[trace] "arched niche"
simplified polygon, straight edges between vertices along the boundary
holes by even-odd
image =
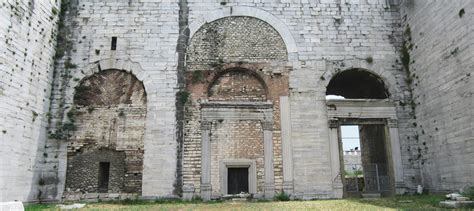
[[[137,79],[134,75],[120,70],[110,69],[95,74],[82,80],[80,84],[75,87],[74,102],[75,105],[84,106],[116,106],[120,104],[142,105],[146,105],[146,95],[143,83]]]
[[[285,43],[288,53],[290,57],[289,60],[293,61],[297,60],[296,54],[297,50],[296,42],[293,37],[291,31],[288,27],[287,24],[274,15],[264,10],[253,7],[243,6],[233,6],[231,7],[225,7],[221,8],[211,11],[207,11],[202,15],[195,18],[194,21],[189,24],[190,37],[193,37],[196,32],[204,25],[213,21],[227,17],[239,16],[243,16],[252,17],[259,19],[267,23],[273,27],[281,36]]]
[[[208,99],[211,101],[267,101],[267,94],[268,90],[264,81],[258,74],[252,71],[245,69],[236,68],[232,69],[226,70],[217,74],[211,82],[208,88]]]
[[[258,18],[246,16],[231,16],[224,17],[202,25],[191,38],[187,52],[186,62],[188,71],[217,69],[224,64],[233,63],[255,63],[284,62],[288,61],[288,53],[285,42],[276,29],[266,22]]]
[[[346,99],[386,99],[390,97],[388,90],[382,78],[366,70],[362,69],[351,69],[336,74],[332,78],[327,87],[326,96],[330,95],[335,96],[341,96]]]
[[[142,182],[144,147],[145,126],[147,110],[146,92],[143,83],[132,74],[121,70],[109,69],[94,74],[83,79],[75,88],[73,106],[67,115],[69,128],[67,132],[68,138],[66,185],[65,196],[76,195],[86,192],[127,193],[135,193],[140,194],[142,190]],[[73,172],[80,172],[88,177],[79,177]]]

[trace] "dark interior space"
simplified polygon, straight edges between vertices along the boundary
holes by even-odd
[[[110,171],[110,163],[108,162],[100,162],[99,165],[98,185],[98,191],[102,193],[104,193],[108,192],[109,179]]]
[[[382,79],[376,75],[364,70],[360,69],[352,69],[350,70],[344,71],[337,74],[332,78],[327,88],[326,95],[337,95],[342,96],[347,99],[385,99],[389,97],[388,91],[387,90]]]
[[[238,194],[244,192],[244,193],[248,193],[249,192],[248,173],[248,168],[228,168],[228,194]]]
[[[386,142],[385,125],[359,125],[360,134],[361,148],[361,156],[363,167],[363,172],[365,179],[365,192],[391,192],[391,180],[389,172],[388,158],[387,151]]]

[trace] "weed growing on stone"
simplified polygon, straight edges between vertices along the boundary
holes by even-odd
[[[458,14],[461,19],[463,17],[465,13],[465,9],[463,7],[459,12]]]
[[[193,71],[192,76],[192,83],[194,83],[203,82],[204,80],[204,75],[202,71],[198,70],[197,71]]]
[[[190,93],[186,91],[180,91],[176,94],[177,96],[177,101],[182,105],[183,105],[187,102],[190,95]]]
[[[279,192],[276,196],[275,194],[274,200],[279,201],[290,201],[290,196],[283,191],[281,192]]]
[[[372,64],[373,62],[373,57],[371,56],[367,56],[369,57],[366,57],[365,61],[369,64]]]

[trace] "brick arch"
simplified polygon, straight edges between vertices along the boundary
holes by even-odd
[[[152,83],[148,74],[141,66],[139,63],[129,60],[111,59],[105,59],[103,60],[99,60],[81,68],[83,71],[77,73],[74,78],[69,81],[69,87],[71,88],[66,91],[65,104],[68,105],[73,105],[73,96],[75,95],[75,91],[74,87],[77,87],[84,79],[92,76],[95,74],[105,70],[118,70],[126,72],[131,74],[137,78],[138,80],[142,82],[146,93],[154,92],[151,85]],[[147,103],[150,100],[146,99]]]
[[[375,75],[379,77],[384,83],[388,91],[389,95],[389,99],[395,100],[396,98],[400,98],[399,94],[403,93],[400,88],[396,79],[393,74],[385,70],[383,66],[378,65],[374,65],[368,66],[363,64],[363,62],[353,61],[345,61],[346,67],[342,70],[334,66],[330,66],[327,70],[322,76],[325,80],[322,81],[322,85],[324,85],[324,93],[326,93],[326,89],[330,82],[333,77],[338,74],[344,71],[355,69],[363,70],[367,72]]]
[[[259,9],[251,7],[236,6],[232,6],[208,12],[201,16],[197,18],[188,26],[190,33],[189,37],[192,38],[195,33],[204,25],[219,19],[231,16],[244,16],[253,17],[261,20],[267,23],[275,29],[279,34],[283,40],[286,46],[288,55],[288,61],[297,61],[297,46],[295,41],[289,29],[285,23],[272,14],[266,11]]]
[[[213,88],[217,86],[222,78],[226,75],[229,74],[240,74],[244,76],[251,76],[250,80],[254,80],[259,83],[258,85],[260,86],[262,90],[260,91],[255,91],[251,92],[248,96],[259,94],[264,95],[260,97],[254,95],[256,101],[263,101],[267,100],[269,92],[268,88],[264,79],[256,72],[248,69],[240,68],[236,67],[238,68],[231,68],[218,72],[212,79],[209,84],[207,88],[207,97],[212,100],[214,93]]]
[[[86,77],[79,81],[79,85],[75,87],[74,99],[73,100],[75,105],[80,105],[84,106],[93,105],[106,105],[129,104],[146,105],[146,93],[143,82],[139,81],[134,74],[122,70],[114,69],[107,69]],[[127,82],[131,82],[128,85]],[[84,89],[78,89],[82,87]]]

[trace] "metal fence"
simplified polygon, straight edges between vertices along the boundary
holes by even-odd
[[[344,180],[345,191],[350,192],[364,192],[368,193],[373,192],[380,192],[391,191],[391,182],[390,178],[388,174],[388,169],[386,164],[346,164],[344,170]]]

